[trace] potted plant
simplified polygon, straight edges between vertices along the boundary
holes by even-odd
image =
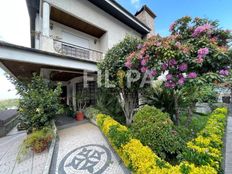
[[[84,89],[79,92],[78,93],[76,99],[76,100],[78,111],[77,111],[75,116],[77,121],[81,121],[84,120],[84,110],[86,106],[86,103],[88,99],[87,97],[87,93]]]

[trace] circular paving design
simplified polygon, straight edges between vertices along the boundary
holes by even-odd
[[[64,158],[61,161],[59,165],[58,172],[60,174],[101,174],[106,170],[109,165],[111,161],[111,154],[109,149],[104,146],[99,145],[95,144],[91,144],[89,145],[85,145],[75,149],[66,154]]]

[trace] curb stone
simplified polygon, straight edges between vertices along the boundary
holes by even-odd
[[[49,148],[49,150],[48,154],[47,159],[43,173],[44,174],[49,174],[50,172],[51,163],[52,163],[53,154],[55,147],[57,136],[57,130],[54,120],[52,123],[54,127],[54,131],[55,135],[53,139]]]

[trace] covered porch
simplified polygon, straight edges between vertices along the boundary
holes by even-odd
[[[78,111],[77,104],[77,97],[81,91],[85,91],[88,96],[85,102],[87,106],[95,104],[96,100],[97,87],[96,78],[97,67],[95,62],[88,60],[79,59],[70,57],[38,50],[14,45],[6,43],[0,43],[0,67],[12,76],[17,79],[22,80],[26,80],[31,78],[34,73],[41,75],[45,79],[49,80],[55,84],[58,82],[62,82],[62,90],[61,99],[63,104],[68,107],[72,107],[74,111]]]

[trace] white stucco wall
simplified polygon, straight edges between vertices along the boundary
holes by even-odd
[[[50,3],[50,5],[55,7],[87,22],[100,28],[107,31],[107,33],[100,38],[99,48],[103,51],[105,52],[106,51],[113,46],[123,39],[127,34],[136,36],[141,37],[141,35],[137,32],[131,28],[110,15],[86,0],[65,0],[67,1],[61,0],[45,0]]]
[[[52,31],[50,28],[50,36],[59,40],[70,43],[72,42],[68,40],[70,39],[68,38],[64,38],[63,32],[69,33],[70,34],[76,37],[82,38],[88,41],[89,47],[91,49],[96,50],[100,50],[100,41],[99,39],[87,34],[76,30],[61,24],[54,21],[50,21],[50,22],[53,26],[53,27]],[[97,41],[95,45],[95,40]],[[79,46],[81,46],[80,44]]]

